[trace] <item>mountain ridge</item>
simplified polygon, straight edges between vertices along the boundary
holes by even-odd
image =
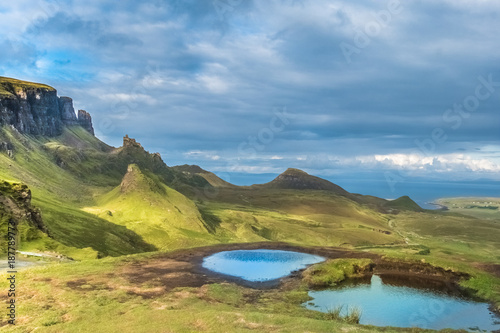
[[[90,133],[94,136],[94,131],[90,114],[84,110],[79,110],[75,113],[72,99],[68,97],[57,97],[57,90],[52,87],[47,85],[14,79],[0,76],[0,126],[5,125],[9,125],[15,128],[21,133],[54,137],[62,134],[64,127],[69,126],[80,126],[86,129]]]
[[[311,175],[304,171],[296,168],[289,168],[269,182],[264,184],[256,184],[249,187],[256,187],[270,189],[278,189],[311,190],[320,190],[329,191],[349,198],[356,201],[356,197],[341,187],[325,179]]]
[[[193,165],[168,166],[160,154],[147,151],[137,140],[125,134],[122,147],[111,147],[97,138],[86,124],[92,124],[87,112],[79,112],[86,122],[76,122],[71,97],[59,97],[52,87],[18,81],[3,86],[7,92],[0,96],[0,179],[11,179],[29,186],[33,193],[33,206],[41,209],[43,221],[52,238],[45,237],[43,243],[27,242],[24,246],[42,249],[55,248],[76,258],[112,256],[151,251],[239,241],[288,241],[312,244],[352,246],[363,244],[390,244],[399,242],[398,236],[390,232],[382,214],[415,208],[409,198],[393,202],[397,207],[384,207],[389,201],[378,198],[369,202],[365,197],[352,194],[336,184],[298,169],[289,168],[269,183],[249,186],[237,186],[222,179],[213,173]],[[37,120],[26,126],[7,122],[5,117],[14,111],[21,116],[37,115]],[[11,100],[24,105],[22,109],[8,108]]]

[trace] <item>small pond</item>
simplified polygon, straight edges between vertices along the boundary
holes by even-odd
[[[476,302],[458,295],[432,289],[415,288],[401,285],[401,283],[392,284],[383,282],[380,276],[373,275],[370,282],[342,285],[336,288],[319,291],[310,291],[309,295],[314,299],[304,304],[308,309],[327,312],[343,305],[341,315],[346,315],[349,309],[357,308],[362,311],[360,323],[378,326],[417,327],[431,329],[442,329],[446,328],[463,329],[474,331],[492,331],[500,329],[500,318],[489,311],[487,303]]]
[[[325,258],[318,256],[304,253],[289,251],[261,249],[255,250],[240,250],[219,252],[204,258],[202,265],[205,268],[215,272],[240,278],[252,282],[264,282],[278,279],[286,276],[294,271],[306,268],[309,265],[321,262],[325,260]]]

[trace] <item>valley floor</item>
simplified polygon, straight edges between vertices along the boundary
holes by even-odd
[[[329,320],[326,314],[305,309],[300,304],[308,300],[307,288],[301,281],[301,273],[296,273],[282,280],[279,286],[268,286],[258,289],[251,285],[242,286],[240,281],[209,272],[201,267],[202,257],[224,250],[265,248],[298,251],[316,254],[329,258],[371,258],[381,270],[430,278],[453,284],[469,275],[486,283],[488,276],[497,288],[500,284],[500,279],[472,268],[465,272],[461,272],[451,264],[443,269],[414,259],[397,259],[370,252],[327,247],[305,247],[284,243],[263,242],[259,243],[227,244],[163,252],[158,252],[67,263],[57,263],[20,270],[18,279],[21,292],[17,300],[18,310],[17,326],[10,326],[3,320],[1,330],[7,332],[130,332],[294,332],[302,331],[315,332],[425,332],[419,329],[382,328],[349,324],[341,321]],[[489,286],[485,285],[476,290],[480,295]],[[495,301],[499,291],[489,299]]]

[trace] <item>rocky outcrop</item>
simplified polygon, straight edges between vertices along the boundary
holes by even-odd
[[[150,170],[157,172],[169,169],[162,159],[160,153],[150,153],[143,148],[143,146],[134,139],[129,137],[127,134],[123,138],[123,147],[119,155],[122,156],[127,156],[127,158],[132,164],[135,163],[140,167],[145,167]]]
[[[94,135],[90,114],[82,110],[76,116],[73,106],[73,102],[71,98],[67,97],[58,97],[55,89],[46,85],[12,79],[10,78],[0,77],[0,126],[8,125],[13,127],[21,133],[53,137],[62,134],[64,126],[81,126]]]
[[[31,192],[26,185],[17,183],[11,183],[4,181],[0,181],[0,218],[3,220],[14,220],[17,226],[22,223],[27,223],[28,227],[38,230],[48,234],[48,230],[43,222],[40,211],[37,209],[32,207],[31,202]]]
[[[94,135],[94,131],[92,123],[92,119],[89,113],[84,110],[78,110],[78,124],[81,126],[93,135]]]
[[[78,125],[78,121],[73,105],[73,100],[69,97],[60,97],[59,100],[59,109],[61,114],[62,120],[65,125]]]
[[[151,172],[159,176],[162,181],[167,185],[187,196],[194,196],[196,195],[191,187],[201,188],[210,187],[212,186],[202,177],[198,175],[186,175],[181,171],[167,166],[159,153],[150,153],[144,149],[142,145],[135,140],[127,135],[123,139],[123,147],[117,148],[116,156],[122,161],[127,161],[127,165],[134,164],[144,172]]]
[[[129,148],[136,148],[141,150],[145,150],[144,149],[141,144],[136,141],[135,139],[131,138],[127,135],[126,134],[123,138],[123,147],[124,149]]]

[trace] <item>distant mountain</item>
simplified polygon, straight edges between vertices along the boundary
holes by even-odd
[[[197,175],[203,177],[211,186],[216,187],[236,187],[236,186],[222,179],[213,173],[205,170],[200,167],[196,165],[190,165],[184,164],[186,165],[175,166],[171,168],[175,170],[187,175],[193,176]]]
[[[418,204],[409,197],[407,196],[402,196],[394,200],[386,200],[384,207],[402,210],[404,210],[420,212],[425,211]]]
[[[286,241],[315,245],[335,245],[356,246],[362,244],[395,244],[401,240],[391,232],[383,214],[396,214],[402,210],[422,211],[408,196],[390,202],[380,198],[351,194],[336,184],[297,169],[288,169],[269,183],[249,186],[237,186],[225,181],[213,173],[194,165],[168,166],[158,153],[150,153],[136,140],[125,135],[122,147],[111,147],[94,136],[90,114],[82,110],[76,114],[70,97],[58,97],[55,89],[46,85],[0,77],[0,185],[0,226],[14,218],[23,231],[22,249],[57,252],[74,258],[90,258],[121,255],[156,250],[165,250],[218,243],[258,241]]]
[[[353,197],[353,195],[339,186],[329,181],[309,174],[299,169],[289,168],[269,183],[257,185],[253,185],[256,187],[271,189],[284,189],[307,190],[319,190],[330,191],[342,196]]]

